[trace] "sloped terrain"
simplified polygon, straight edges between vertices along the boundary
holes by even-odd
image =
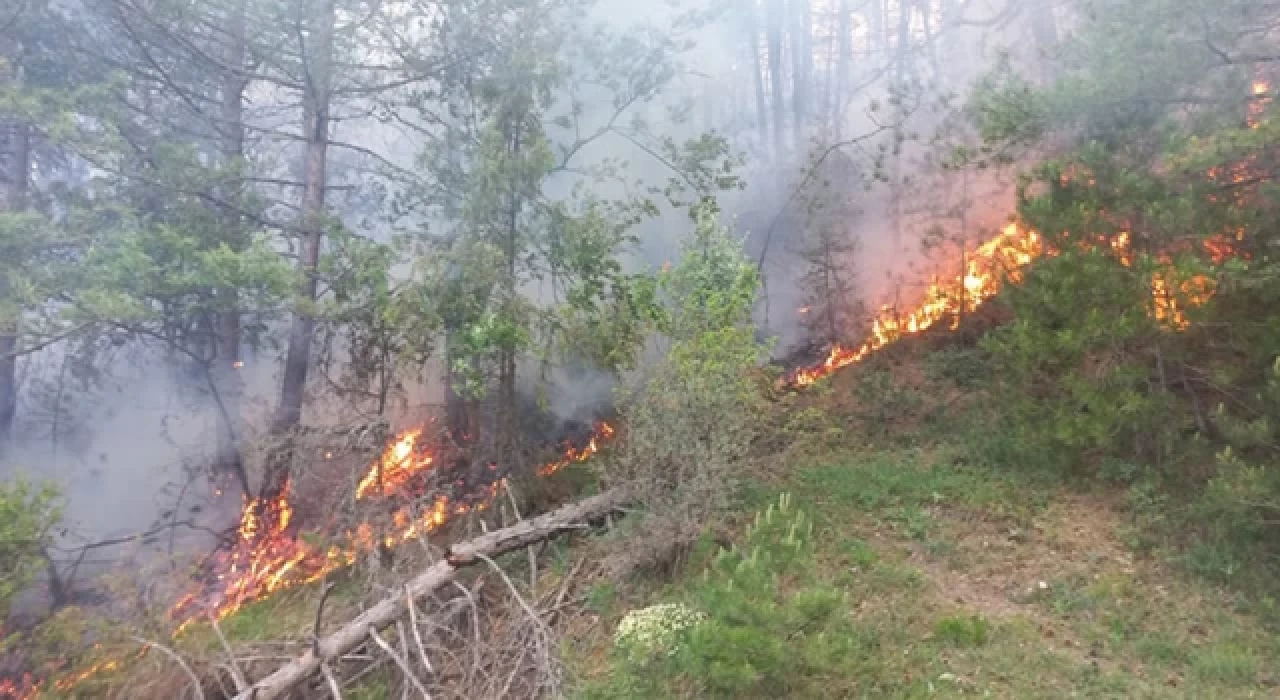
[[[844,372],[803,395],[781,399],[766,445],[778,451],[757,463],[736,508],[735,525],[720,538],[769,559],[770,545],[758,535],[759,513],[772,510],[782,493],[813,523],[809,555],[771,572],[775,585],[744,593],[744,606],[783,610],[780,624],[712,604],[711,623],[732,631],[743,649],[708,661],[684,658],[702,652],[696,635],[668,661],[636,660],[618,652],[610,634],[625,613],[658,602],[683,602],[695,607],[731,595],[738,582],[716,583],[714,542],[673,581],[643,581],[597,591],[598,612],[575,646],[588,697],[638,697],[655,692],[684,696],[897,697],[986,697],[1263,698],[1280,694],[1280,654],[1273,605],[1192,576],[1173,553],[1135,547],[1146,535],[1121,487],[1073,482],[1029,464],[1022,470],[994,469],[975,457],[974,440],[997,439],[976,430],[966,417],[982,396],[936,374],[927,355],[907,353]],[[812,591],[829,591],[841,601],[833,617],[788,628],[786,611]],[[778,658],[768,654],[767,637],[785,636]]]

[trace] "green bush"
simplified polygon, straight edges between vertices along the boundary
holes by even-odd
[[[12,598],[25,589],[44,566],[44,550],[53,538],[53,529],[61,517],[61,508],[56,491],[48,486],[39,487],[20,479],[7,483],[0,483],[0,562],[4,562],[0,569],[0,621],[7,619]]]
[[[700,213],[694,234],[683,246],[681,263],[661,275],[657,288],[663,305],[662,329],[667,346],[665,356],[639,373],[642,384],[621,396],[620,417],[627,428],[624,442],[615,448],[602,476],[606,485],[628,488],[647,511],[640,535],[612,566],[621,569],[668,569],[678,562],[681,550],[693,542],[713,516],[728,506],[763,414],[763,398],[754,374],[767,349],[756,341],[751,315],[759,280],[755,265],[746,257],[741,244],[708,211]]]
[[[721,550],[689,590],[687,608],[699,612],[699,623],[679,626],[666,654],[636,655],[628,648],[617,647],[613,659],[615,672],[607,682],[588,689],[588,697],[698,697],[727,698],[828,697],[831,690],[823,681],[865,658],[869,642],[850,622],[845,594],[813,581],[812,521],[793,507],[786,495],[758,515],[740,547]]]

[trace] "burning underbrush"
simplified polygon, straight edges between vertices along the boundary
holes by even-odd
[[[300,472],[277,493],[244,502],[234,534],[200,565],[191,589],[169,610],[169,619],[181,632],[199,621],[223,619],[279,592],[327,579],[363,560],[387,561],[400,547],[470,521],[469,515],[486,512],[510,498],[508,468],[478,458],[429,421],[385,438],[376,431],[365,433],[342,450],[319,447],[309,455],[318,467]],[[1071,245],[1112,255],[1125,267],[1134,265],[1135,255],[1129,234],[1085,240],[1063,235],[1050,240],[1013,222],[995,236],[966,254],[963,268],[954,277],[934,279],[916,308],[879,310],[861,344],[831,347],[820,361],[789,371],[777,385],[785,399],[794,390],[811,387],[842,368],[876,359],[851,379],[853,390],[836,392],[848,406],[797,405],[779,429],[793,443],[816,443],[831,435],[884,435],[908,433],[954,407],[955,395],[930,390],[934,385],[917,349],[948,345],[963,353],[982,330],[1007,320],[1004,309],[988,303],[1007,284],[1020,282],[1036,258],[1057,255]],[[1151,276],[1149,314],[1173,333],[1186,328],[1186,311],[1214,295],[1213,280],[1206,276],[1175,278],[1165,266]],[[556,456],[534,463],[535,482],[591,457],[616,437],[616,424],[600,422],[592,426],[567,426]],[[107,659],[59,685],[72,684],[119,666],[119,659]],[[1215,261],[1234,254],[1233,241],[1215,239],[1204,247]],[[544,631],[535,624],[518,635],[528,644],[549,645]],[[672,431],[651,429],[654,444],[673,442]],[[535,674],[542,682],[556,683],[555,678]],[[457,597],[441,605],[463,605]],[[914,336],[918,342],[898,343]]]
[[[169,609],[153,634],[166,635],[176,627],[175,639],[182,639],[196,624],[225,619],[254,603],[309,584],[346,578],[344,572],[364,560],[389,571],[403,546],[435,535],[447,539],[456,531],[486,526],[472,516],[502,507],[504,520],[519,510],[508,480],[519,477],[539,481],[596,454],[617,435],[611,423],[564,426],[559,445],[539,452],[544,457],[519,474],[488,461],[478,465],[467,445],[458,445],[430,420],[387,437],[381,450],[369,449],[379,441],[377,427],[342,436],[309,438],[305,452],[315,465],[297,472],[278,494],[244,501],[236,526],[185,580],[186,589]],[[155,650],[147,645],[139,653],[135,639],[121,639],[114,643],[94,643],[69,674],[34,672],[26,653],[4,655],[19,665],[0,671],[0,698],[32,698],[51,686],[64,693],[93,686]],[[66,625],[71,637],[106,639],[82,624],[82,615],[72,612],[76,622]],[[147,597],[163,597],[174,576],[169,572],[147,586]],[[411,563],[422,557],[413,553],[402,558]],[[150,603],[139,614],[149,616]],[[350,484],[345,488],[332,488],[335,483]]]
[[[381,454],[367,465],[347,501],[346,518],[311,519],[304,531],[296,517],[295,495],[290,481],[278,494],[246,501],[234,539],[204,562],[196,590],[183,597],[170,612],[181,627],[209,615],[225,617],[251,602],[287,588],[314,582],[355,563],[361,556],[384,556],[397,547],[436,532],[466,515],[487,510],[506,484],[509,470],[489,461],[477,469],[471,456],[430,423],[394,434]],[[538,476],[549,476],[568,465],[588,459],[616,434],[613,426],[600,421],[581,443],[563,443],[560,456],[535,468]]]

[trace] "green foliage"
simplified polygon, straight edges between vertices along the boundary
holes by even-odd
[[[944,379],[953,383],[959,388],[972,390],[983,387],[989,383],[995,376],[991,359],[980,347],[950,346],[931,353],[926,359],[925,369],[931,379],[937,380]]]
[[[1019,213],[1027,226],[1043,234],[1049,254],[1001,296],[1018,320],[987,335],[982,346],[996,372],[992,406],[1003,435],[986,440],[991,457],[1006,464],[1038,463],[1130,484],[1134,543],[1148,549],[1171,539],[1188,547],[1184,558],[1192,568],[1220,580],[1250,580],[1274,591],[1280,483],[1276,478],[1280,340],[1280,267],[1275,253],[1280,236],[1273,213],[1279,191],[1270,170],[1258,167],[1280,149],[1280,120],[1254,84],[1263,65],[1254,59],[1223,60],[1223,56],[1263,56],[1275,48],[1254,31],[1274,21],[1274,8],[1233,0],[1208,15],[1197,0],[1135,0],[1096,3],[1058,50],[1059,75],[1052,84],[1038,89],[1004,67],[984,80],[972,104],[989,152],[1033,145],[1049,135],[1071,143],[1064,157],[1035,166],[1019,186]]]
[[[692,586],[690,601],[705,617],[698,624],[681,628],[671,654],[639,657],[619,651],[615,656],[616,674],[607,682],[586,692],[588,697],[821,697],[827,689],[823,678],[858,662],[866,653],[867,642],[847,617],[848,602],[842,592],[816,582],[813,577],[812,521],[792,506],[790,497],[783,495],[778,502],[759,513],[740,547],[722,550]]]
[[[890,434],[896,422],[906,420],[918,413],[923,405],[923,399],[919,392],[912,387],[904,386],[895,380],[891,372],[884,370],[876,370],[859,377],[854,392],[858,400],[859,414],[871,434],[883,438]]]
[[[1256,679],[1258,661],[1253,653],[1249,650],[1230,645],[1216,645],[1193,654],[1191,661],[1191,670],[1199,679],[1232,685],[1245,685],[1253,683]]]
[[[437,256],[419,256],[408,270],[395,270],[397,261],[409,257],[410,249],[404,240],[383,245],[352,234],[338,226],[327,235],[331,250],[321,260],[319,272],[331,291],[315,308],[324,340],[319,363],[335,381],[332,386],[354,401],[367,397],[374,399],[374,413],[384,414],[393,395],[402,396],[409,381],[421,378],[425,363],[432,356],[441,325],[440,304],[443,283]]]
[[[439,307],[445,327],[455,334],[450,367],[472,397],[484,393],[493,374],[507,374],[513,357],[535,355],[545,363],[587,364],[611,372],[634,368],[643,343],[662,316],[654,277],[625,271],[620,258],[636,242],[635,227],[664,213],[658,201],[695,215],[719,192],[742,187],[736,170],[741,161],[724,137],[710,132],[684,141],[653,135],[635,107],[651,98],[675,76],[674,55],[680,47],[668,39],[583,31],[575,22],[557,22],[555,3],[535,4],[520,10],[524,20],[493,73],[459,88],[456,111],[472,110],[448,127],[448,137],[428,149],[419,160],[447,190],[431,194],[454,223],[457,239],[448,255],[451,270]],[[667,168],[667,183],[629,182],[627,165],[609,157],[589,158],[593,144],[607,136],[622,136]],[[575,97],[564,104],[552,94],[576,94],[582,86],[615,94],[612,117],[599,127],[586,124],[588,111]],[[612,200],[598,194],[600,183],[622,181],[628,195]]]
[[[627,397],[621,410],[627,429],[626,443],[613,460],[604,478],[635,487],[651,508],[671,519],[680,534],[668,539],[694,538],[710,515],[726,505],[756,430],[763,399],[752,374],[764,356],[764,348],[755,339],[751,316],[758,280],[755,268],[740,246],[717,221],[713,210],[702,208],[692,237],[684,246],[679,264],[659,276],[657,294],[662,306],[661,324],[669,344],[663,357],[640,389]]]
[[[949,645],[956,647],[975,647],[985,645],[988,640],[990,624],[984,617],[975,615],[970,616],[954,615],[940,618],[935,624],[934,632],[937,639]]]
[[[0,620],[7,618],[13,597],[24,590],[44,566],[44,550],[52,541],[55,527],[61,518],[61,505],[56,491],[50,486],[37,486],[25,480],[18,479],[0,484],[0,561],[4,562],[3,572],[0,576]]]
[[[680,264],[662,274],[659,281],[661,299],[667,311],[662,324],[664,333],[678,343],[696,341],[706,334],[730,329],[739,330],[750,327],[750,318],[760,281],[756,267],[745,257],[741,243],[732,239],[725,228],[717,222],[718,211],[710,206],[701,206],[696,211],[695,228],[692,236],[682,247]]]
[[[969,110],[979,125],[981,137],[985,145],[979,150],[961,148],[951,155],[950,165],[957,167],[975,166],[984,167],[990,164],[1007,164],[1012,157],[1007,153],[1011,148],[1031,146],[1043,136],[1050,118],[1049,107],[1043,95],[1035,91],[1031,83],[1014,71],[1006,56],[997,64],[996,68],[983,77],[975,86],[969,102]]]

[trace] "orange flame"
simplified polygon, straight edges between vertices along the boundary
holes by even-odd
[[[1247,125],[1252,129],[1258,128],[1263,114],[1272,100],[1270,94],[1270,83],[1265,80],[1255,80],[1252,84],[1252,99],[1249,104],[1248,108]]]
[[[873,320],[868,340],[856,349],[835,344],[822,364],[795,370],[781,385],[794,388],[807,387],[843,368],[858,363],[905,335],[920,333],[945,318],[952,318],[951,330],[957,329],[962,313],[976,309],[999,292],[1003,279],[1020,283],[1025,268],[1042,254],[1054,255],[1055,251],[1046,247],[1038,234],[1011,223],[967,257],[964,274],[944,282],[935,281],[930,285],[920,306],[903,317],[886,305]],[[1211,278],[1200,274],[1172,285],[1169,271],[1154,274],[1151,284],[1153,317],[1171,329],[1182,331],[1190,326],[1185,314],[1187,308],[1204,304],[1214,295],[1215,287]],[[1131,266],[1134,259],[1131,234],[1125,230],[1110,238],[1100,236],[1096,242],[1080,241],[1081,249],[1088,250],[1097,245],[1107,246],[1124,266]],[[1219,262],[1236,253],[1234,246],[1226,237],[1218,236],[1205,241],[1203,245],[1212,260]],[[1172,259],[1163,256],[1162,262],[1171,268]],[[1236,232],[1236,240],[1243,239],[1243,232]]]
[[[12,698],[16,700],[30,700],[38,697],[41,691],[41,683],[35,680],[30,673],[24,673],[20,679],[0,679],[0,698]]]
[[[319,580],[331,572],[353,564],[360,553],[372,551],[379,546],[392,547],[420,538],[443,527],[454,516],[486,509],[505,481],[499,479],[461,503],[442,493],[420,508],[401,507],[392,513],[392,531],[377,536],[373,524],[362,523],[342,537],[342,544],[323,547],[298,537],[290,529],[294,515],[288,483],[273,500],[250,499],[243,508],[235,546],[220,553],[214,565],[217,573],[215,590],[187,594],[171,609],[174,616],[182,620],[179,631],[207,613],[222,618],[255,601],[279,591]],[[415,428],[399,434],[370,466],[357,486],[356,499],[384,498],[395,493],[431,469],[436,458],[422,446],[423,428]],[[538,468],[537,473],[545,477],[574,462],[585,461],[616,433],[608,423],[599,423],[586,447],[567,446],[562,458]]]
[[[857,363],[906,334],[917,334],[931,327],[944,318],[953,317],[953,328],[957,326],[962,313],[976,309],[997,293],[1003,276],[1016,280],[1020,279],[1020,271],[1042,253],[1042,240],[1036,232],[1023,230],[1014,222],[1003,229],[999,235],[983,244],[967,257],[963,274],[945,282],[935,280],[926,291],[925,300],[918,308],[903,316],[885,306],[873,320],[869,339],[856,349],[835,344],[821,365],[799,369],[790,376],[785,384],[799,388],[806,387],[844,367]]]
[[[424,431],[421,427],[401,433],[373,465],[357,487],[356,496],[357,500],[362,500],[374,493],[387,497],[398,491],[415,477],[423,473],[431,467],[434,461],[434,455],[424,452],[418,445]]]
[[[562,458],[554,462],[548,463],[537,470],[539,476],[549,476],[571,464],[584,462],[599,452],[599,445],[612,439],[615,435],[615,430],[609,423],[599,422],[588,444],[581,448],[575,448],[571,445],[567,446]]]

